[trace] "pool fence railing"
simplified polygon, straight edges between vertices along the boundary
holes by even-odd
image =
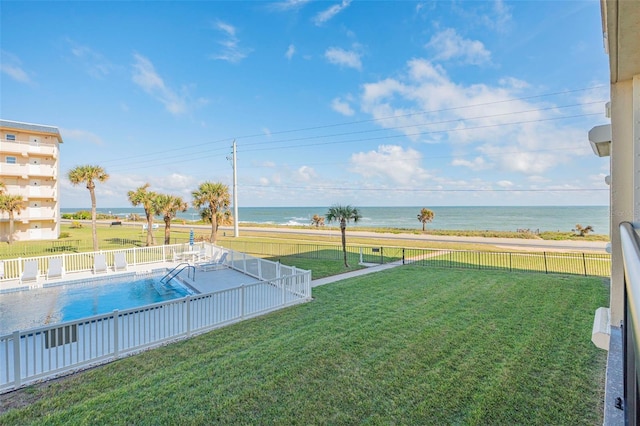
[[[48,379],[105,363],[177,340],[186,338],[286,307],[311,300],[311,272],[265,260],[207,243],[197,243],[198,248],[212,254],[217,250],[225,250],[228,254],[225,265],[257,280],[237,287],[209,293],[190,295],[182,298],[75,320],[23,330],[0,336],[0,394],[42,380]],[[107,254],[108,265],[113,266],[113,252],[125,252],[129,264],[150,264],[174,258],[175,254],[189,251],[193,248],[183,244],[100,252]],[[91,271],[93,253],[57,255],[52,257],[64,256],[65,271]],[[20,272],[20,264],[29,259],[21,259],[8,263],[12,276]],[[44,271],[51,257],[37,257],[39,265]]]
[[[606,277],[610,277],[611,257],[609,253],[559,252],[555,251],[511,252],[461,250],[428,248],[406,248],[394,246],[381,246],[347,245],[348,263],[376,264],[398,263],[438,268],[449,268],[495,270],[511,272],[534,272],[550,274],[561,274]],[[287,258],[298,258],[342,261],[343,256],[342,246],[334,244],[297,243],[282,243],[251,241],[225,241],[225,246],[241,252],[283,261]]]

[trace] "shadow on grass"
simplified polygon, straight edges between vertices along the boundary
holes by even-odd
[[[467,262],[443,259],[422,259],[409,262],[414,265],[437,268],[454,269],[464,269],[491,270],[509,272],[541,273],[546,274],[557,274],[605,277],[609,274],[608,265],[596,265],[579,262],[563,264],[556,264],[549,261],[545,266],[544,262],[532,262],[526,265],[521,262],[517,264],[501,263],[481,263],[470,261]]]
[[[103,240],[109,245],[127,247],[131,246],[140,247],[145,246],[145,243],[140,240],[136,239],[118,238],[111,238]]]
[[[348,258],[349,268],[345,268],[342,252],[338,252],[339,255],[336,259],[336,251],[326,249],[326,253],[320,253],[324,250],[315,253],[311,252],[300,254],[294,254],[282,256],[274,256],[266,257],[265,259],[281,263],[285,265],[312,271],[312,278],[317,279],[366,268],[358,263],[360,257],[355,253],[348,253]]]

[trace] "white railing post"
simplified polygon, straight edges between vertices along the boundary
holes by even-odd
[[[258,262],[258,275],[259,279],[263,280],[262,271],[262,259],[259,259]]]
[[[281,278],[281,265],[279,261],[278,261],[276,265],[276,278]]]
[[[191,295],[186,296],[186,333],[187,337],[191,337]]]
[[[118,359],[119,353],[119,312],[117,309],[113,311],[114,319],[113,323],[114,325],[114,334],[113,332],[114,339],[113,343],[114,353],[114,357]]]
[[[244,304],[245,294],[245,286],[243,283],[240,288],[240,316],[243,320],[244,318],[244,310],[245,302]]]
[[[21,385],[21,367],[20,358],[21,354],[20,347],[20,332],[16,330],[13,334],[14,355],[14,379],[15,389]]]
[[[279,279],[281,287],[281,302],[282,306],[284,306],[286,302],[285,282],[286,279],[291,279],[291,277],[287,277],[285,280],[285,278],[281,278]]]

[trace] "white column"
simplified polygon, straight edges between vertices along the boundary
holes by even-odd
[[[624,316],[623,300],[624,296],[624,277],[623,260],[621,251],[619,226],[621,222],[628,221],[633,223],[635,227],[640,226],[640,76],[636,76],[631,80],[620,81],[611,85],[611,103],[612,135],[611,158],[611,233],[612,255],[610,297],[610,325],[619,327]]]

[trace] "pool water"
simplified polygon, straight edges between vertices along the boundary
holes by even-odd
[[[183,297],[192,293],[189,289],[172,280],[167,284],[160,283],[161,275],[139,278],[131,276],[125,279],[96,281],[85,283],[68,284],[30,290],[0,294],[0,335],[8,334],[14,331],[83,318],[110,312],[116,309],[123,310],[147,305]]]

